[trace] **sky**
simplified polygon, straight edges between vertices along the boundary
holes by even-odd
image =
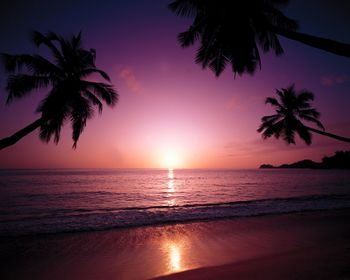
[[[32,29],[42,32],[53,31],[65,36],[82,31],[84,47],[97,49],[96,65],[108,73],[121,99],[113,109],[105,107],[101,116],[97,115],[87,125],[79,140],[76,151],[72,149],[71,130],[69,124],[63,128],[59,145],[42,143],[35,131],[13,146],[0,151],[0,168],[245,168],[255,168],[264,163],[278,165],[308,158],[317,161],[339,150],[349,150],[350,145],[322,136],[314,135],[312,145],[308,146],[297,138],[297,145],[287,145],[281,140],[270,139],[263,141],[260,134],[256,132],[262,116],[273,114],[273,110],[264,104],[264,98],[275,95],[275,89],[288,86],[294,82],[297,89],[308,89],[315,94],[314,106],[321,112],[321,121],[329,132],[350,137],[350,59],[327,53],[281,37],[285,54],[279,58],[270,54],[262,55],[262,68],[253,75],[236,76],[228,69],[218,78],[209,70],[204,70],[194,63],[195,47],[182,49],[176,39],[178,33],[185,30],[190,20],[178,17],[169,11],[167,6],[170,1],[160,0],[86,1],[46,0],[2,0],[0,4],[0,52],[15,54],[26,53],[48,54],[44,48],[37,49],[28,39]],[[300,27],[299,31],[350,43],[349,0],[316,1],[291,0],[289,6],[283,9],[286,15],[299,21]],[[6,75],[1,67],[0,72],[0,138],[8,136],[40,117],[35,112],[37,105],[45,95],[45,91],[34,92],[29,96],[6,105]]]

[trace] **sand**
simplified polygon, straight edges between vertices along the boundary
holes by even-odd
[[[0,238],[0,279],[102,279],[211,279],[350,279],[350,210],[322,211],[253,217],[145,227],[94,232],[61,234],[7,238]]]

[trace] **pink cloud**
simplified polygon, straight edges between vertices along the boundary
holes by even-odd
[[[129,90],[135,93],[140,93],[141,91],[141,87],[139,83],[136,78],[135,74],[131,66],[122,66],[120,70],[119,71],[119,76],[126,84]]]
[[[321,84],[325,86],[332,86],[338,84],[342,84],[350,81],[350,76],[342,74],[343,75],[326,75],[322,77],[321,78]]]

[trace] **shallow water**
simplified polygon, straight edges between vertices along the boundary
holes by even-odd
[[[265,279],[295,279],[295,267],[297,267],[301,279],[349,279],[345,277],[337,277],[340,271],[348,271],[349,247],[349,211],[326,211],[234,219],[225,219],[218,221],[186,223],[170,225],[141,227],[97,232],[16,237],[0,239],[0,259],[3,264],[2,279],[31,279],[72,280],[78,279],[91,280],[100,279],[139,280],[204,267],[214,267],[214,272],[219,272],[214,266],[228,265],[236,268],[243,264],[247,269],[246,273],[251,277],[234,277],[234,273],[227,277],[221,277],[212,273],[208,279],[256,279],[254,268],[259,268],[254,260],[270,263],[272,270],[268,268],[268,273],[273,275],[277,271],[278,277],[259,277]],[[206,279],[208,278],[198,276],[193,279]],[[294,273],[288,276],[288,269]],[[300,273],[303,268],[306,275]]]
[[[0,235],[10,235],[70,231],[80,231],[180,221],[208,219],[220,217],[245,216],[273,213],[350,207],[350,172],[345,170],[274,169],[270,170],[187,170],[107,169],[63,169],[59,170],[0,170]]]

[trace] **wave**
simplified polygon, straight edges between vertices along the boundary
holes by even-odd
[[[109,208],[87,209],[60,209],[47,213],[43,213],[39,216],[33,216],[27,215],[17,219],[3,219],[0,224],[0,236],[13,236],[33,234],[66,232],[83,231],[103,230],[115,228],[130,227],[159,224],[207,220],[222,218],[244,217],[251,216],[297,212],[317,210],[341,209],[350,208],[350,195],[346,194],[331,194],[329,195],[312,195],[295,197],[253,200],[245,201],[234,201],[211,203],[185,204],[183,205],[160,205],[140,207]]]
[[[125,210],[139,210],[162,209],[166,209],[187,208],[218,206],[237,205],[242,204],[246,204],[244,205],[255,203],[260,203],[272,201],[278,202],[279,201],[283,202],[294,201],[298,200],[299,201],[319,200],[321,199],[344,200],[350,200],[350,195],[346,194],[342,195],[343,194],[332,194],[328,195],[311,195],[299,197],[278,198],[268,199],[259,199],[255,200],[237,201],[222,202],[210,203],[200,203],[177,205],[159,205],[155,206],[137,207],[112,208],[104,208],[100,210],[110,211]]]

